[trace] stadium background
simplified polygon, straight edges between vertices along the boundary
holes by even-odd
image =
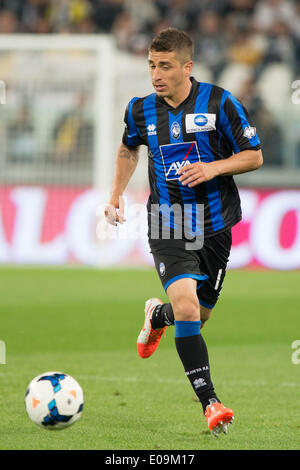
[[[162,449],[277,449],[299,449],[299,388],[300,346],[299,333],[300,203],[300,62],[299,58],[300,2],[285,0],[252,1],[248,0],[129,0],[86,1],[0,0],[0,380],[0,449],[153,449],[160,453]],[[145,362],[136,354],[136,339],[142,325],[144,300],[154,295],[167,299],[153,268],[146,242],[143,205],[148,195],[146,155],[141,156],[137,170],[127,192],[128,221],[117,231],[106,232],[102,212],[109,193],[116,149],[122,134],[124,109],[130,98],[152,92],[145,57],[148,42],[157,31],[168,25],[184,28],[192,34],[196,42],[195,75],[199,80],[215,82],[230,90],[245,103],[254,119],[263,143],[264,165],[259,171],[235,177],[242,197],[243,221],[234,228],[230,267],[226,276],[221,297],[210,320],[202,331],[209,349],[214,384],[224,404],[233,408],[236,419],[228,435],[216,440],[211,435],[174,349],[174,330],[170,327],[157,352]],[[58,434],[40,430],[27,417],[24,405],[24,395],[31,378],[51,369],[69,373],[79,381],[85,393],[85,407],[80,423]]]
[[[152,91],[145,58],[149,41],[162,28],[171,25],[187,30],[195,40],[195,63],[194,74],[199,80],[217,83],[235,94],[249,110],[263,143],[264,165],[259,171],[235,177],[241,191],[244,221],[234,228],[230,267],[262,266],[273,269],[298,269],[300,265],[300,133],[300,92],[300,2],[287,0],[252,1],[248,0],[197,1],[73,0],[57,2],[44,0],[4,1],[0,3],[0,73],[2,98],[0,109],[0,263],[39,264],[79,264],[95,266],[138,266],[151,265],[144,228],[145,214],[139,206],[128,213],[128,229],[106,233],[101,217],[103,206],[107,199],[112,177],[115,151],[122,136],[124,108],[132,96],[143,96]],[[144,203],[147,197],[147,156],[143,155],[127,192],[129,209],[135,203]]]

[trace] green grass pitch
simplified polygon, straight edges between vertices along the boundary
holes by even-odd
[[[235,420],[227,436],[223,435],[216,439],[208,431],[206,421],[183,370],[174,346],[174,328],[170,327],[154,356],[145,360],[139,358],[136,351],[136,339],[143,322],[144,301],[151,296],[166,298],[154,269],[105,271],[81,268],[21,268],[1,267],[0,272],[0,339],[6,343],[6,364],[0,365],[0,449],[24,449],[185,450],[218,449],[238,450],[255,449],[300,449],[300,364],[292,363],[292,342],[300,338],[300,272],[228,271],[221,296],[211,318],[202,331],[209,349],[212,377],[217,393],[225,405],[234,408]],[[24,405],[24,395],[27,385],[34,376],[49,370],[59,370],[73,375],[82,386],[85,396],[85,406],[81,420],[64,431],[51,432],[39,428],[28,419]]]

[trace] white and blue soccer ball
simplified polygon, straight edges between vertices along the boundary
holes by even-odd
[[[29,417],[34,423],[43,428],[48,430],[61,429],[68,427],[77,421],[80,417],[82,413],[84,402],[83,392],[81,387],[77,381],[70,375],[60,372],[46,372],[34,378],[29,384],[25,396],[25,405]]]

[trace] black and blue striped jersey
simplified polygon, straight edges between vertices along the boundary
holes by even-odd
[[[123,144],[129,147],[144,145],[148,147],[149,164],[148,165],[150,190],[148,205],[149,212],[152,204],[171,206],[175,203],[192,208],[190,215],[192,219],[196,216],[196,204],[204,204],[204,235],[209,236],[231,227],[241,220],[241,210],[239,194],[233,176],[220,176],[191,188],[182,185],[177,170],[186,164],[200,161],[207,162],[223,159],[247,149],[260,150],[260,141],[246,109],[230,92],[215,85],[199,82],[192,78],[192,87],[188,97],[175,109],[155,93],[142,98],[133,98],[127,106],[124,119],[125,128],[122,140]]]

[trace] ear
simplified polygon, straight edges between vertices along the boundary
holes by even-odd
[[[193,61],[189,61],[184,64],[184,71],[186,76],[190,76],[192,72],[193,65]]]

